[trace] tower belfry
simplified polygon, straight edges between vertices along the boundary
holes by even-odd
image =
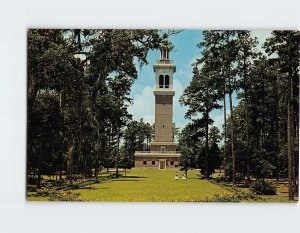
[[[135,151],[135,167],[155,168],[164,169],[178,167],[180,153],[176,151],[176,144],[173,140],[173,97],[175,94],[173,87],[173,75],[176,71],[176,66],[169,58],[170,47],[166,46],[160,46],[160,59],[153,65],[155,76],[155,87],[153,91],[155,100],[155,126],[154,141],[150,145],[150,151]]]

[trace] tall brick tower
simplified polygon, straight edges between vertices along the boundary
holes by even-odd
[[[150,151],[162,151],[160,152],[169,151],[176,151],[176,145],[173,141],[172,137],[173,109],[173,96],[175,95],[175,91],[173,89],[173,75],[176,71],[176,67],[169,58],[169,51],[168,47],[162,47],[160,59],[157,64],[153,66],[155,74],[155,78],[156,82],[154,93],[155,99],[155,140],[150,146]]]
[[[176,144],[173,140],[172,126],[173,120],[173,97],[176,93],[173,89],[173,75],[176,71],[176,67],[169,58],[170,47],[163,46],[159,49],[161,53],[160,58],[154,66],[155,78],[156,83],[154,91],[155,101],[155,134],[154,141],[150,145],[150,151],[135,151],[135,167],[142,168],[157,168],[163,170],[169,168],[174,168],[178,167],[180,153],[176,151]]]

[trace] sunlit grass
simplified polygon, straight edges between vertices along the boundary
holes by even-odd
[[[212,199],[214,195],[230,194],[230,192],[219,186],[211,183],[208,181],[199,179],[197,170],[189,171],[187,180],[174,180],[176,170],[166,170],[134,169],[128,172],[127,171],[127,176],[97,184],[93,184],[82,189],[73,190],[78,192],[86,199],[92,201],[121,201],[144,202],[151,202],[156,201],[163,202],[180,201],[178,202],[195,201],[208,201]]]

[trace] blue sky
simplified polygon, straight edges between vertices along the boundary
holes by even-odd
[[[179,104],[179,99],[185,89],[189,84],[192,78],[192,64],[196,57],[201,57],[201,50],[196,46],[203,38],[201,30],[185,30],[180,33],[172,36],[170,38],[175,47],[170,54],[170,58],[176,66],[176,72],[174,75],[174,86],[175,94],[173,104],[173,120],[176,124],[181,129],[190,121],[184,117],[187,108]],[[145,122],[154,123],[154,99],[153,90],[155,83],[153,66],[159,58],[160,54],[158,50],[154,51],[149,51],[148,58],[149,64],[144,66],[138,70],[138,78],[133,85],[130,96],[133,98],[133,105],[129,107],[129,111],[133,116],[134,121],[143,118]],[[265,39],[270,36],[271,30],[254,30],[250,33],[257,38],[259,42],[258,49],[261,50],[261,46]],[[213,125],[217,126],[221,131],[223,122],[223,110],[214,110],[211,114],[212,119],[215,121]],[[235,106],[237,103],[236,98],[233,102]]]

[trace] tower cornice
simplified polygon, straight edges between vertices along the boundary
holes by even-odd
[[[175,95],[175,91],[173,90],[155,90],[153,91],[155,96],[160,95],[167,95],[174,96]]]
[[[172,63],[158,63],[153,65],[154,71],[155,72],[156,72],[156,68],[173,68],[173,71],[175,74],[176,70],[176,65],[175,65]]]

